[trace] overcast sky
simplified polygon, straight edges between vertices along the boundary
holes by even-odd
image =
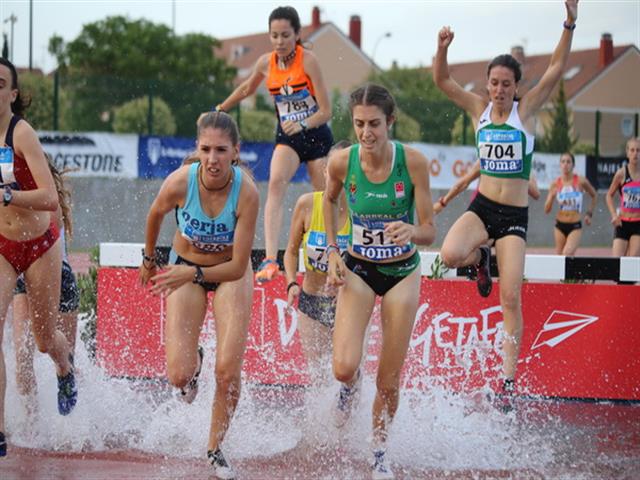
[[[430,65],[435,49],[437,32],[442,25],[450,25],[456,34],[449,56],[451,62],[483,60],[508,51],[512,45],[524,45],[526,54],[550,53],[558,41],[565,16],[563,0],[531,0],[407,1],[403,0],[331,1],[273,1],[115,0],[106,1],[98,0],[67,1],[57,0],[33,0],[33,65],[48,72],[55,67],[54,59],[47,52],[48,39],[56,33],[69,42],[80,33],[83,25],[116,15],[125,15],[132,19],[144,18],[152,22],[175,26],[176,33],[201,32],[221,39],[253,33],[267,32],[267,19],[271,10],[280,5],[292,5],[298,10],[303,25],[310,23],[312,6],[321,6],[321,21],[330,21],[347,33],[350,15],[360,15],[362,22],[362,47],[380,65],[386,69],[395,60],[402,66]],[[613,35],[614,45],[631,44],[640,45],[640,0],[581,0],[578,23],[574,38],[573,50],[598,48],[601,33],[608,32]],[[5,20],[13,14],[18,19],[14,26],[14,64],[26,67],[29,63],[29,0],[0,0],[0,16],[3,31],[11,38],[11,25]]]

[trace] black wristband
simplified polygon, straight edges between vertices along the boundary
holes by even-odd
[[[293,286],[297,286],[300,287],[300,286],[297,281],[293,280],[295,281],[290,282],[287,286],[286,293],[287,291],[287,295],[288,294],[290,290]]]
[[[198,265],[192,265],[194,266],[196,271],[193,278],[192,283],[197,284],[201,284],[204,282],[204,278],[202,268]]]
[[[143,262],[149,262],[156,263],[156,255],[154,255],[150,256],[146,255],[145,250],[146,249],[142,248],[142,254]]]
[[[563,28],[568,30],[571,31],[575,30],[576,26],[576,23],[571,24],[571,25],[564,21],[563,24]]]

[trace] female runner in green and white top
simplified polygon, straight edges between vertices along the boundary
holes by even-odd
[[[335,377],[343,384],[336,405],[336,418],[348,416],[360,374],[359,367],[363,349],[363,342],[377,296],[381,297],[382,346],[376,379],[377,390],[373,406],[373,451],[372,474],[374,479],[394,478],[385,456],[388,429],[398,408],[400,374],[406,356],[418,306],[421,275],[420,258],[415,245],[431,245],[435,236],[427,159],[418,151],[389,140],[389,131],[395,119],[395,101],[385,88],[375,85],[365,85],[351,94],[350,107],[358,144],[329,156],[328,175],[323,207],[328,244],[325,251],[329,260],[328,284],[341,287],[338,296],[334,332],[333,368]],[[338,199],[345,188],[352,232],[344,262],[336,243],[338,228]]]
[[[516,98],[521,72],[519,63],[510,55],[499,55],[488,66],[487,99],[464,89],[450,76],[447,60],[447,51],[455,35],[449,27],[443,27],[438,34],[438,47],[433,67],[433,74],[436,85],[457,105],[470,114],[476,128],[476,141],[481,167],[481,178],[479,194],[469,208],[453,225],[446,236],[441,251],[442,261],[451,268],[473,265],[478,267],[478,287],[481,295],[488,296],[491,290],[491,279],[489,271],[489,249],[484,246],[490,238],[495,240],[500,282],[500,299],[504,323],[504,340],[503,387],[504,409],[512,408],[510,396],[514,389],[514,380],[523,326],[521,306],[521,287],[523,278],[528,217],[527,192],[534,138],[525,126],[547,101],[561,77],[568,58],[577,16],[577,0],[565,1],[566,14],[561,37],[547,69],[537,84],[517,102]]]

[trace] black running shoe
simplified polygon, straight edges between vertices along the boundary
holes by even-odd
[[[515,409],[514,401],[515,397],[515,384],[513,379],[505,379],[502,387],[502,391],[495,396],[495,407],[503,413],[509,413]]]
[[[479,294],[483,297],[488,297],[492,290],[492,280],[490,270],[490,265],[491,249],[487,246],[481,246],[479,248],[481,256],[480,262],[476,265],[477,277],[476,281]]]
[[[4,433],[0,431],[0,457],[2,457],[6,456],[7,450],[7,445]]]
[[[72,354],[69,355],[69,360],[71,364],[71,369],[66,375],[57,377],[58,383],[58,408],[59,414],[65,416],[71,413],[77,402],[78,391],[75,379],[74,366],[74,359]]]
[[[226,460],[224,456],[218,447],[215,451],[211,450],[207,451],[207,456],[213,468],[213,472],[216,478],[224,480],[232,480],[236,478],[235,472]]]
[[[187,404],[191,404],[195,399],[198,392],[198,379],[202,369],[203,361],[204,351],[202,346],[198,346],[199,365],[198,365],[197,369],[192,378],[186,386],[180,390],[180,399]]]

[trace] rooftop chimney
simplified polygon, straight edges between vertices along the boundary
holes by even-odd
[[[599,59],[598,63],[599,67],[605,67],[611,63],[613,59],[613,44],[612,35],[609,33],[603,33],[600,40]]]
[[[314,6],[312,10],[312,21],[311,25],[314,30],[318,29],[321,25],[320,16],[320,10],[318,6]]]
[[[520,45],[516,45],[511,48],[511,53],[510,51],[511,56],[515,58],[520,64],[522,66],[524,66],[525,60],[525,56],[524,47]]]
[[[358,48],[361,48],[361,21],[360,16],[356,15],[352,15],[350,18],[349,27],[349,37]]]

